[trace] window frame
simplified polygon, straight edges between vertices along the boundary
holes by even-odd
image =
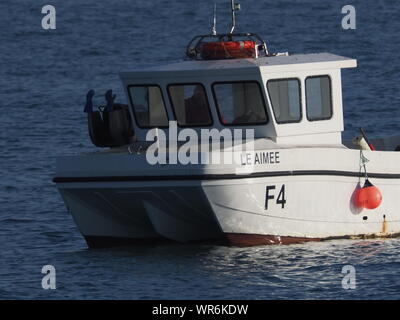
[[[274,117],[275,120],[277,124],[299,123],[303,121],[303,109],[302,88],[302,82],[300,78],[294,77],[290,77],[292,78],[281,78],[271,79],[267,80],[266,85],[266,87],[268,94],[269,101],[271,102],[271,107]],[[281,81],[283,80],[287,80],[287,81],[291,80],[295,80],[298,82],[299,86],[299,99],[300,115],[300,119],[298,120],[278,121],[275,112],[273,104],[268,87],[268,83],[272,81]]]
[[[161,86],[157,84],[132,84],[127,86],[127,88],[129,99],[134,116],[136,125],[141,129],[163,128],[168,128],[169,126],[169,119],[168,112],[166,106],[163,92]],[[157,87],[160,91],[164,107],[164,109],[167,119],[168,124],[165,126],[142,126],[139,124],[137,115],[134,106],[133,101],[133,97],[132,99],[130,88],[134,88],[135,87]]]
[[[242,81],[240,80],[237,80],[233,81],[222,81],[212,82],[211,86],[214,102],[218,116],[219,121],[221,125],[228,127],[232,127],[239,126],[243,127],[246,126],[256,126],[254,125],[261,126],[266,125],[269,123],[270,119],[267,109],[265,101],[265,96],[263,95],[262,86],[261,86],[259,81],[255,80],[246,80]],[[256,83],[258,86],[261,97],[262,102],[264,111],[266,116],[266,118],[265,122],[248,123],[238,124],[232,123],[226,124],[222,122],[221,118],[222,114],[221,114],[216,93],[214,89],[215,84],[216,85],[223,84],[234,84],[237,83]]]
[[[174,120],[176,121],[178,127],[182,128],[199,127],[209,127],[213,126],[214,122],[214,121],[211,110],[210,103],[206,88],[204,84],[200,82],[193,82],[185,83],[187,82],[183,83],[171,83],[167,85],[166,89],[168,96],[171,108],[174,116]],[[180,125],[176,115],[174,104],[170,93],[170,87],[173,86],[195,86],[197,85],[201,85],[204,91],[207,104],[207,111],[208,111],[211,122],[209,124],[187,125]]]
[[[308,121],[312,122],[317,121],[321,121],[328,120],[332,119],[333,115],[333,103],[332,84],[332,80],[330,75],[328,74],[322,74],[324,75],[319,75],[307,76],[304,80],[305,90],[306,110],[306,116]],[[309,118],[308,111],[307,91],[307,79],[317,78],[321,78],[323,77],[327,77],[329,81],[329,85],[330,101],[330,117],[311,119]]]

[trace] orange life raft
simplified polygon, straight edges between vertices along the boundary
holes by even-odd
[[[229,59],[254,58],[256,55],[256,46],[255,41],[247,40],[243,41],[227,41],[209,42],[205,42],[201,44],[201,57],[206,60]]]

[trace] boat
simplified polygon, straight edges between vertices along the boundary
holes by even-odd
[[[116,103],[116,97],[110,89],[105,95],[105,105],[95,109],[95,90],[88,91],[85,108],[91,141],[99,148],[96,152],[58,157],[54,181],[69,211],[90,248],[170,242],[186,243],[201,242],[238,246],[286,244],[345,238],[396,237],[400,232],[400,218],[398,210],[400,203],[400,137],[370,139],[367,135],[368,128],[360,129],[360,135],[349,141],[341,139],[344,128],[342,97],[341,69],[357,67],[357,60],[329,53],[295,54],[270,52],[262,38],[252,33],[235,33],[235,13],[240,6],[231,0],[232,28],[227,34],[218,34],[214,25],[211,33],[194,37],[187,46],[185,59],[119,73],[128,104]],[[231,162],[216,158],[217,153],[231,157]]]

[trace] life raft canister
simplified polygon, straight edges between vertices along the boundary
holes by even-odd
[[[256,46],[255,41],[246,40],[244,41],[228,41],[208,42],[202,43],[200,48],[201,54],[202,59],[207,60],[230,59],[253,58],[256,56]]]

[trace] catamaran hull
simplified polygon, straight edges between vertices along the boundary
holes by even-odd
[[[360,151],[341,148],[294,148],[269,151],[257,151],[257,154],[273,154],[280,162],[257,163],[254,152],[245,157],[252,166],[156,166],[150,166],[143,155],[121,155],[117,154],[65,157],[58,160],[58,175],[54,180],[68,208],[90,247],[108,246],[116,244],[149,243],[168,241],[184,242],[203,241],[223,243],[239,246],[292,243],[337,238],[362,237],[390,237],[400,234],[400,172],[397,167],[400,160],[400,152],[363,152],[369,160],[367,167],[369,180],[381,191],[383,202],[375,209],[371,210],[355,207],[353,199],[355,191],[364,184],[365,176],[360,167]]]
[[[393,236],[400,233],[400,213],[397,208],[400,204],[400,179],[386,178],[369,178],[383,193],[383,200],[380,207],[373,210],[354,208],[352,197],[360,179],[344,173],[340,174],[293,173],[287,176],[225,179],[189,181],[181,180],[114,182],[83,182],[71,184],[66,183],[58,187],[81,232],[90,247],[98,247],[127,244],[158,243],[166,241],[188,242],[197,241],[211,241],[239,246],[245,246],[275,244],[286,244],[335,238]]]
[[[145,182],[86,183],[65,184],[65,186],[59,186],[59,190],[80,231],[90,247],[104,247],[129,244],[151,244],[172,241],[182,242],[203,241],[221,241],[223,235],[201,187],[199,182],[191,183]]]

